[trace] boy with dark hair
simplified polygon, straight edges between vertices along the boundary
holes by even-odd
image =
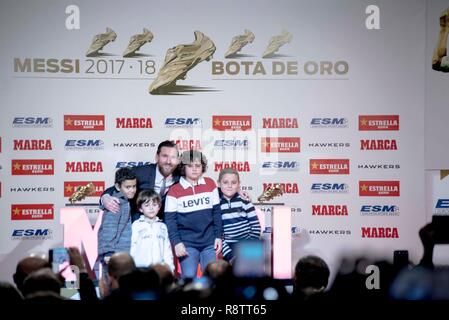
[[[132,225],[131,256],[133,257],[137,267],[146,267],[158,263],[164,263],[168,265],[172,272],[174,272],[174,267],[172,250],[168,235],[167,226],[156,216],[161,207],[161,199],[159,194],[152,190],[145,190],[140,192],[137,198],[137,208],[142,214],[138,220],[134,221]]]
[[[216,260],[216,256],[222,249],[222,224],[218,191],[213,179],[202,177],[207,167],[207,160],[201,152],[193,150],[183,152],[181,158],[180,169],[181,177],[180,182],[170,188],[165,205],[165,216],[170,240],[180,261],[182,278],[196,278],[196,276],[199,261],[203,272],[208,263]]]
[[[102,222],[98,234],[98,255],[104,267],[106,267],[107,261],[111,255],[117,252],[128,252],[129,254],[131,243],[131,206],[130,201],[134,198],[136,191],[136,186],[137,182],[135,173],[129,168],[120,168],[115,175],[115,189],[112,195],[120,200],[120,208],[119,213],[115,213],[111,212],[106,209],[103,213]]]

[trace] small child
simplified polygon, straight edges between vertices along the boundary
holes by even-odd
[[[222,215],[224,239],[222,253],[225,260],[230,261],[234,258],[233,251],[236,243],[241,240],[246,239],[259,239],[261,230],[255,209],[252,203],[246,200],[242,199],[238,192],[240,188],[240,180],[238,172],[234,169],[230,168],[225,168],[220,171],[219,175],[218,184],[220,188],[220,203]]]
[[[135,197],[137,180],[135,175],[130,168],[120,168],[115,175],[115,189],[112,195],[120,200],[120,209],[119,213],[111,212],[104,208],[102,219],[98,234],[98,253],[101,263],[105,268],[110,256],[117,252],[129,252],[131,244],[131,205],[130,200]]]
[[[157,217],[162,202],[158,193],[150,189],[146,190],[140,192],[137,198],[137,208],[143,215],[132,224],[132,230],[131,249],[130,253],[134,260],[137,267],[146,267],[158,263],[164,263],[168,265],[172,272],[174,272],[174,266],[172,250],[169,239],[166,225]]]
[[[188,278],[192,279],[196,277],[199,261],[202,273],[209,262],[216,261],[216,256],[222,249],[222,222],[219,201],[218,189],[213,179],[202,177],[207,167],[207,160],[201,152],[194,150],[184,151],[181,157],[181,162],[179,166],[181,175],[180,182],[169,189],[165,205],[165,220],[167,224],[170,240],[180,261],[182,278]]]

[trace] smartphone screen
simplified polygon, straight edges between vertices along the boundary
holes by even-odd
[[[72,285],[77,280],[77,276],[75,272],[70,265],[70,258],[66,248],[60,247],[62,248],[54,248],[49,251],[49,257],[53,272],[58,273],[64,271],[60,274],[64,277],[66,282],[65,285],[68,286]]]
[[[267,271],[268,257],[265,244],[263,240],[240,240],[235,246],[235,250],[234,254],[236,258],[233,267],[234,272],[235,276],[240,277],[262,277],[267,275]]]
[[[67,250],[64,248],[55,248],[50,250],[50,254],[49,255],[52,266],[53,272],[57,273],[69,265],[69,256]]]
[[[397,250],[395,251],[394,252],[394,258],[393,262],[394,266],[402,269],[403,268],[409,265],[409,252],[406,250]]]

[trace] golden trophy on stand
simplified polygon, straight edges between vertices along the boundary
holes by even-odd
[[[269,201],[284,194],[284,190],[282,184],[275,184],[268,188],[257,198],[259,202],[253,204],[261,206],[269,206],[267,213],[270,213],[271,227],[266,227],[265,233],[271,234],[270,241],[271,246],[270,263],[272,277],[278,279],[287,279],[291,278],[291,212],[291,208],[284,205],[284,203],[266,203]],[[256,211],[262,211],[259,207]]]
[[[95,189],[93,183],[91,182],[87,184],[88,185],[78,187],[74,193],[69,197],[69,200],[72,205],[76,202],[82,200],[93,193],[94,193]]]
[[[261,203],[263,203],[269,201],[278,196],[281,196],[283,193],[283,189],[281,185],[280,184],[276,184],[268,188],[258,197],[258,201]]]

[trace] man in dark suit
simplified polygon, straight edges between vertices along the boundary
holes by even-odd
[[[158,146],[157,153],[155,157],[156,163],[138,166],[132,168],[137,178],[137,191],[136,195],[141,191],[151,189],[159,193],[162,199],[162,205],[158,216],[163,220],[165,197],[168,191],[169,187],[179,181],[179,174],[176,170],[179,162],[179,154],[177,146],[174,142],[167,140],[162,142]],[[107,209],[112,212],[119,212],[119,199],[111,196],[115,187],[113,186],[105,190],[101,197],[100,203]],[[132,221],[133,221],[139,218],[139,213],[133,210]]]

